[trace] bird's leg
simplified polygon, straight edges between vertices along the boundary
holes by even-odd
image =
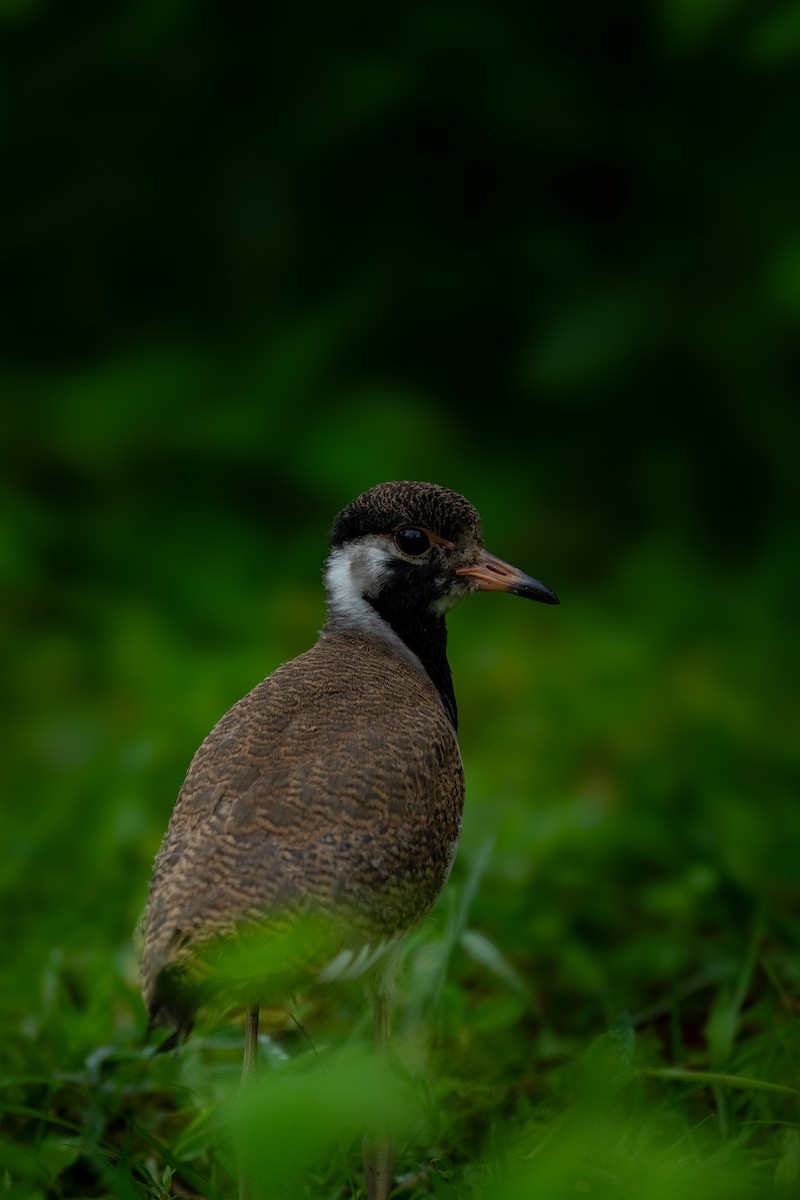
[[[400,958],[401,947],[397,946],[387,954],[368,977],[367,989],[373,1012],[375,1047],[376,1056],[383,1065],[388,1061],[388,1042],[390,1021],[394,998],[394,985]],[[392,1184],[394,1160],[394,1146],[390,1129],[381,1129],[364,1138],[364,1172],[368,1200],[388,1200]]]
[[[255,1076],[257,1061],[259,1014],[259,1003],[249,1004],[246,1014],[243,1067],[240,1088],[245,1089]],[[239,1200],[252,1200],[252,1194],[251,1181],[247,1174],[244,1163],[240,1161],[239,1168]]]

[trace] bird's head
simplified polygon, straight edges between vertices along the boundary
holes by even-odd
[[[330,552],[325,575],[332,612],[355,616],[366,601],[394,614],[442,615],[462,597],[479,590],[504,591],[546,603],[558,604],[557,596],[543,584],[488,552],[483,544],[480,517],[476,509],[460,494],[435,484],[416,482],[393,482],[376,485],[352,501],[336,518],[330,537]]]

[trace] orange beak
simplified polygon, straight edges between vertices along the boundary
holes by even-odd
[[[467,576],[476,580],[478,590],[494,590],[503,591],[548,604],[559,604],[558,598],[554,592],[541,582],[529,576],[483,549],[474,564],[456,569],[456,575]]]

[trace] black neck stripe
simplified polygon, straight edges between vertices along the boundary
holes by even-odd
[[[444,618],[429,611],[423,615],[417,611],[400,612],[388,605],[382,604],[379,598],[368,598],[370,604],[404,643],[419,659],[437,690],[453,726],[457,730],[458,723],[456,702],[450,668],[446,653],[447,631]]]

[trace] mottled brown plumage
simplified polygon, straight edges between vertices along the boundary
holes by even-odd
[[[282,920],[287,910],[339,915],[351,933],[350,947],[323,947],[329,954],[391,940],[413,926],[433,904],[445,879],[457,839],[463,803],[463,776],[455,734],[431,681],[410,659],[379,640],[348,631],[323,634],[316,647],[280,668],[226,713],[198,751],[179,797],[152,881],[143,969],[144,993],[153,1018],[169,1021],[184,1014],[172,1013],[158,986],[162,970],[188,961],[209,938],[234,934],[244,921]],[[326,965],[318,959],[307,964],[309,980]]]
[[[479,589],[505,590],[556,603],[547,588],[489,555],[482,546],[479,513],[459,494],[431,484],[397,483],[376,486],[346,507],[335,520],[327,566],[328,621],[315,647],[274,672],[229,711],[206,738],[190,766],[155,865],[144,926],[142,986],[151,1022],[189,1029],[196,1005],[215,993],[213,965],[220,950],[257,931],[268,939],[302,917],[320,917],[319,931],[273,979],[265,976],[261,958],[240,976],[240,997],[249,1005],[315,979],[358,974],[421,919],[432,906],[447,878],[459,833],[464,797],[463,773],[456,737],[456,710],[446,652],[445,611],[461,596]]]

